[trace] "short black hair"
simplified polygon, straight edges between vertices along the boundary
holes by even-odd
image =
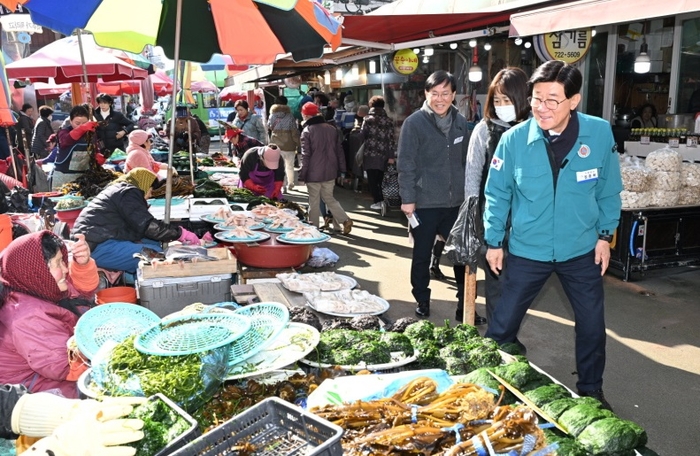
[[[234,105],[234,108],[236,108],[240,106],[247,110],[249,109],[249,105],[247,101],[245,100],[237,100]]]
[[[484,114],[485,118],[493,119],[497,118],[493,100],[494,96],[498,92],[508,97],[514,106],[516,114],[516,120],[521,121],[528,118],[530,111],[530,107],[527,101],[528,93],[528,79],[526,73],[521,69],[517,67],[507,67],[500,70],[493,79],[490,85],[487,93]]]
[[[41,117],[47,117],[53,114],[54,110],[48,106],[44,105],[39,108],[39,113]]]
[[[98,103],[103,102],[103,101],[106,102],[111,105],[113,104],[113,97],[109,95],[104,93],[100,93],[97,97],[96,99]]]
[[[282,95],[279,95],[275,100],[275,104],[286,105],[288,104],[288,100],[286,96]]]
[[[85,106],[81,105],[77,105],[72,108],[70,112],[69,117],[72,121],[75,117],[85,117],[89,120],[91,117],[91,115],[89,111]]]
[[[31,104],[27,103],[25,103],[24,105],[23,103],[21,110],[22,112],[26,112],[29,109],[33,109],[33,106]]]
[[[368,104],[370,108],[384,108],[385,106],[385,101],[383,97],[381,96],[374,96],[369,100]]]
[[[456,92],[456,81],[453,75],[446,71],[442,70],[438,70],[431,74],[426,80],[424,89],[427,92],[434,88],[434,87],[442,85],[447,82],[450,86],[452,92]]]
[[[576,67],[563,61],[557,60],[551,60],[539,66],[532,75],[529,81],[529,90],[530,94],[534,85],[538,83],[557,82],[563,85],[565,93],[567,99],[579,93],[581,89],[583,79],[580,70]]]

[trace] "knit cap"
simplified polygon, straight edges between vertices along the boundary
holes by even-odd
[[[150,134],[143,130],[137,130],[132,131],[129,135],[129,143],[138,146],[142,146],[151,138]]]
[[[115,180],[113,184],[124,182],[126,182],[138,188],[146,194],[158,176],[146,168],[133,168],[131,171]]]
[[[302,107],[301,111],[302,115],[309,117],[315,116],[319,114],[320,112],[318,107],[315,103],[311,102],[306,102]]]

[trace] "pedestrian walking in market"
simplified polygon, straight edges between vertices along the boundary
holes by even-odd
[[[492,271],[502,275],[502,296],[490,320],[486,335],[500,344],[516,341],[521,323],[528,309],[550,276],[556,273],[573,309],[575,322],[577,387],[579,395],[596,397],[610,410],[602,389],[605,364],[605,331],[603,277],[610,261],[610,242],[619,222],[622,184],[616,145],[609,123],[605,120],[575,112],[581,98],[582,74],[576,67],[561,61],[549,61],[539,67],[530,78],[531,95],[529,101],[534,117],[510,129],[503,134],[491,162],[485,189],[484,238],[488,247],[486,258]],[[507,229],[509,254],[504,260],[503,245]]]
[[[387,165],[395,162],[396,141],[394,135],[394,123],[384,109],[385,101],[382,96],[374,96],[369,101],[369,113],[365,118],[361,129],[364,139],[363,167],[367,175],[369,189],[373,199],[373,203],[369,208],[381,211],[383,203],[382,182]]]
[[[296,153],[300,146],[300,133],[290,107],[288,105],[288,99],[284,96],[279,96],[271,107],[268,128],[270,132],[270,141],[278,146],[282,157],[284,161],[285,183],[284,191],[295,189],[295,174],[294,165]]]
[[[411,268],[412,293],[417,302],[416,315],[427,318],[430,314],[430,262],[436,234],[447,238],[453,226],[464,198],[464,173],[469,137],[469,132],[466,119],[453,104],[456,94],[456,82],[453,74],[440,70],[430,75],[425,82],[425,101],[421,109],[413,113],[404,121],[399,139],[397,163],[402,212],[412,221],[410,230],[414,241]],[[458,301],[456,311],[456,319],[463,310],[465,265],[453,265]]]
[[[485,101],[484,118],[475,126],[470,138],[465,173],[465,198],[478,198],[477,207],[479,212],[468,220],[476,220],[479,225],[477,232],[481,234],[483,242],[483,218],[485,199],[483,193],[490,164],[496,148],[503,133],[512,127],[528,119],[530,115],[530,108],[527,98],[527,76],[521,68],[509,67],[499,71],[490,84]],[[477,254],[477,262],[485,273],[485,292],[486,317],[489,321],[501,294],[501,285],[498,276],[491,271],[485,258],[486,248],[484,245]],[[505,256],[507,253],[507,241],[505,238],[502,247]]]
[[[353,223],[334,196],[335,180],[339,173],[346,173],[346,165],[340,137],[336,128],[324,120],[317,105],[308,101],[302,108],[303,128],[301,135],[301,168],[299,172],[299,182],[306,182],[309,198],[309,222],[318,227],[320,215],[320,201],[324,202],[332,214],[334,228],[338,231],[342,229],[343,234],[349,234],[352,228]]]

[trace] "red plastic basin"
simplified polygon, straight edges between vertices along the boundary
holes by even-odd
[[[280,268],[297,267],[303,265],[309,259],[314,245],[297,245],[285,244],[277,242],[277,234],[271,234],[271,238],[265,241],[259,242],[258,246],[241,243],[233,243],[232,251],[235,255],[240,263],[248,266],[260,268]]]

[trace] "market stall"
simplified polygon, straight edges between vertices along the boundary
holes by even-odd
[[[621,166],[624,188],[622,195],[623,208],[620,222],[611,251],[611,266],[622,271],[624,280],[630,280],[631,273],[660,268],[686,266],[700,263],[700,165],[700,153],[698,149],[687,144],[672,148],[663,143],[642,144],[638,142],[625,142],[626,155],[622,156]]]

